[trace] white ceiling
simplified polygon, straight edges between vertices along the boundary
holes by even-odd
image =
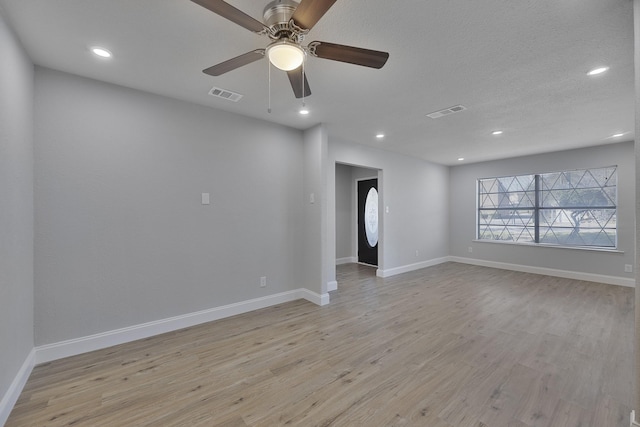
[[[295,99],[285,73],[274,69],[272,76],[272,114],[268,113],[268,67],[265,59],[218,77],[205,76],[200,70],[268,44],[268,39],[248,31],[187,0],[0,0],[0,7],[35,64],[270,121],[305,130],[323,121],[334,138],[366,144],[448,165],[457,164],[460,156],[472,162],[630,140],[634,137],[633,17],[631,0],[412,0],[402,1],[364,0],[339,0],[309,33],[306,42],[316,40],[386,51],[391,55],[384,69],[378,70],[310,57],[305,66],[313,95],[305,100],[312,114],[305,117],[297,113],[302,102]],[[259,20],[267,0],[228,0],[231,4]],[[206,93],[213,85],[245,95],[238,104],[214,98]],[[427,118],[427,113],[460,104],[468,110],[438,119]],[[109,61],[95,59],[88,49],[94,45],[105,46],[115,54]],[[586,72],[602,64],[611,67],[607,73],[590,78]],[[505,131],[501,136],[490,135],[496,128]],[[387,135],[382,141],[374,137],[379,131]],[[610,138],[615,133],[624,133],[624,137]]]

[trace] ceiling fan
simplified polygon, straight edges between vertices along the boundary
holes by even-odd
[[[383,67],[390,55],[386,52],[378,51],[325,42],[315,41],[303,47],[302,42],[307,34],[337,0],[303,0],[299,3],[293,0],[274,0],[266,6],[263,13],[264,24],[222,0],[191,0],[195,3],[255,33],[268,36],[272,42],[265,48],[251,51],[203,70],[207,75],[218,76],[261,59],[266,56],[273,65],[287,73],[296,98],[308,97],[311,93],[302,65],[307,54],[320,58],[354,64],[379,69]]]

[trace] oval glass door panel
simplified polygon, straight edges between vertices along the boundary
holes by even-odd
[[[370,188],[366,198],[364,210],[365,226],[365,231],[368,244],[372,247],[376,246],[378,242],[378,191],[374,188]]]

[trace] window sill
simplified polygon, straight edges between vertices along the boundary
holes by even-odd
[[[576,246],[569,246],[557,245],[538,243],[520,243],[507,241],[487,240],[482,240],[474,239],[473,242],[476,243],[482,243],[517,246],[534,247],[552,248],[563,249],[578,250],[596,252],[602,252],[620,254],[624,254],[624,251],[619,250],[616,248],[594,247]]]

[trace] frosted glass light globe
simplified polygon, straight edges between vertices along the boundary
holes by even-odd
[[[276,67],[284,71],[290,71],[298,68],[303,62],[305,53],[299,46],[290,42],[283,40],[284,41],[279,41],[271,45],[267,48],[267,54],[270,62]]]

